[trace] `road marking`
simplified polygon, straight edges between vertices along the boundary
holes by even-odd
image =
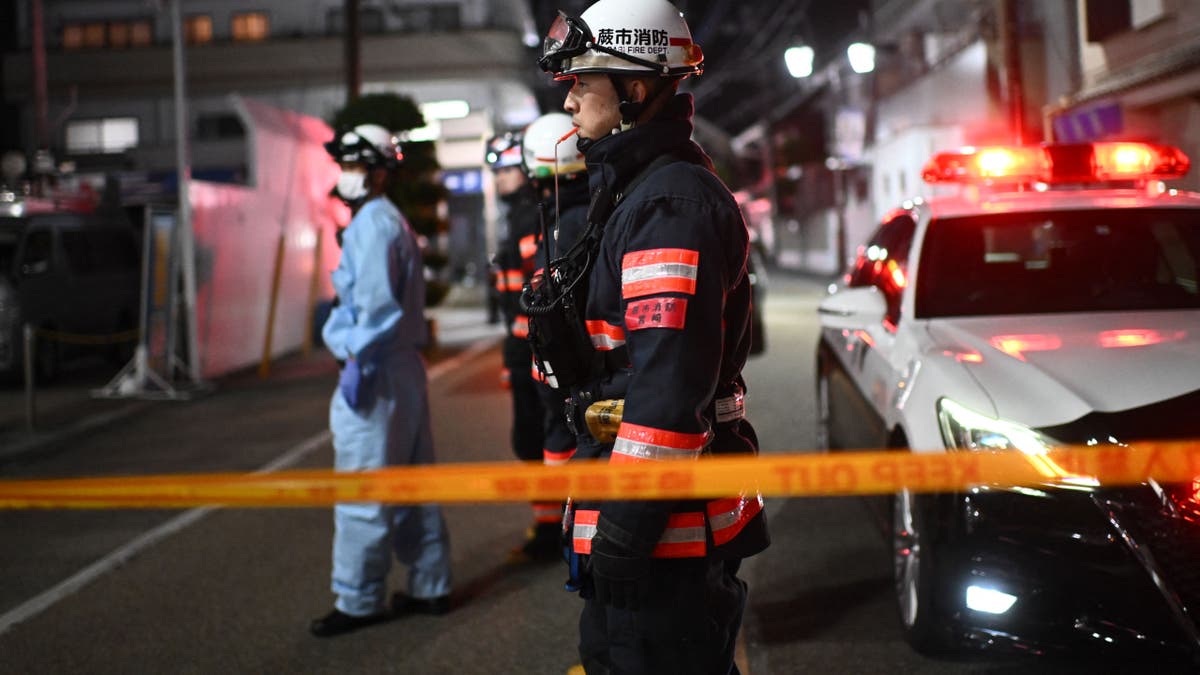
[[[198,522],[217,509],[213,507],[201,507],[191,509],[140,535],[63,581],[0,616],[0,636],[15,626],[29,620],[85,587],[102,576],[123,565],[134,557],[167,538]],[[291,467],[330,441],[332,432],[324,430],[298,444],[259,469],[254,473],[269,473]],[[431,367],[428,372],[428,380],[432,382],[486,351],[499,341],[499,336],[490,336],[475,341],[460,353]]]

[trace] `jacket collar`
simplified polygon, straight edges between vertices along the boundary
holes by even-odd
[[[615,194],[644,167],[662,154],[670,153],[681,160],[699,164],[712,171],[711,159],[690,139],[693,131],[693,100],[691,94],[676,94],[655,118],[626,131],[608,136],[589,144],[584,151],[588,170],[589,184],[593,192],[602,185],[607,186]]]

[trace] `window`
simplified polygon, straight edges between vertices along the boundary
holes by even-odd
[[[129,47],[131,34],[131,24],[120,22],[109,23],[108,30],[108,43],[111,47],[120,48],[124,48]]]
[[[147,18],[121,21],[76,23],[67,23],[62,30],[62,46],[65,50],[94,49],[109,47],[118,48],[139,47],[151,44],[153,39],[153,24]]]
[[[234,13],[231,24],[231,33],[234,41],[263,41],[269,36],[269,18],[265,12]]]
[[[876,286],[885,297],[887,304],[885,323],[896,326],[900,319],[902,294],[907,285],[908,257],[915,230],[915,223],[910,216],[904,215],[884,223],[866,245],[860,250],[848,286],[853,287]]]
[[[68,24],[63,28],[62,35],[62,45],[65,50],[73,50],[80,49],[83,44],[83,33],[82,26],[78,24]]]
[[[921,318],[1018,314],[1185,309],[1200,309],[1200,230],[1196,210],[1174,209],[1108,209],[1104,210],[989,214],[933,221],[924,239],[915,310]]]
[[[153,42],[153,26],[151,20],[138,20],[130,23],[130,45],[134,47],[150,46]]]
[[[67,122],[66,131],[66,146],[69,154],[99,154],[123,152],[138,145],[138,119],[133,117],[121,117],[90,120],[75,120]]]
[[[108,229],[100,229],[90,230],[81,229],[61,231],[61,240],[68,267],[74,276],[94,276],[124,272],[137,269],[138,259],[136,247],[131,231]]]
[[[185,39],[188,44],[206,44],[211,42],[213,38],[213,24],[211,16],[207,15],[192,15],[185,18],[183,27]]]
[[[84,24],[82,28],[83,37],[82,46],[86,48],[100,48],[105,47],[107,28],[104,22],[95,22]]]
[[[49,230],[41,229],[30,232],[26,239],[21,265],[21,275],[26,276],[44,273],[50,270],[53,243],[52,234]]]
[[[237,115],[229,113],[212,113],[210,114],[199,114],[196,119],[196,125],[195,136],[197,140],[211,140],[237,138],[244,138],[245,130],[240,119]]]

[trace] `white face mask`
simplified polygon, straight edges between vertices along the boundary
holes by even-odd
[[[366,185],[366,179],[367,175],[365,171],[347,170],[343,170],[338,179],[336,190],[337,194],[344,200],[350,202],[354,202],[360,200],[368,194],[368,189]]]

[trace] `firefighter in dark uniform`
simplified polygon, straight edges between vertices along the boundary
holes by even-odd
[[[499,198],[507,206],[506,231],[501,237],[493,261],[496,291],[506,327],[502,350],[503,369],[500,380],[511,390],[512,410],[511,446],[517,458],[524,461],[543,461],[543,421],[546,413],[531,373],[531,352],[528,340],[528,317],[520,308],[519,297],[523,286],[534,271],[540,220],[538,198],[522,167],[521,135],[511,133],[493,138],[488,144],[485,160],[492,169]],[[533,524],[527,529],[525,542],[510,553],[510,560],[517,562],[528,560],[554,560],[560,555],[561,508],[558,503],[533,502]]]
[[[539,197],[545,234],[539,237],[535,276],[541,274],[549,262],[565,254],[580,240],[586,226],[586,214],[589,198],[584,159],[577,147],[577,136],[570,116],[560,112],[543,114],[524,131],[522,147],[524,168]],[[544,419],[544,462],[548,465],[564,465],[575,453],[577,444],[576,435],[567,425],[564,415],[564,403],[569,393],[547,379],[531,360],[530,364],[533,377],[539,381],[539,390],[546,413]],[[560,542],[556,543],[554,556],[561,556]],[[558,508],[556,523],[561,523],[561,503]]]
[[[701,72],[703,57],[679,11],[665,0],[599,0],[577,18],[561,14],[547,36],[540,66],[560,78],[574,80],[563,107],[579,128],[579,147],[585,155],[591,195],[586,240],[594,242],[590,254],[564,264],[524,298],[528,306],[557,306],[564,311],[537,315],[533,339],[539,362],[572,387],[570,419],[581,433],[576,457],[599,455],[614,463],[703,460],[704,456],[757,453],[757,440],[744,414],[742,369],[749,349],[751,291],[746,269],[748,233],[734,198],[713,172],[710,160],[692,141],[692,98],[676,93],[680,79]],[[575,504],[568,515],[578,573],[572,579],[586,601],[580,619],[580,656],[587,673],[732,673],[735,643],[747,597],[746,583],[736,576],[741,560],[769,546],[761,495],[751,492],[716,500],[611,501]],[[583,304],[569,294],[579,269],[586,270],[589,287]],[[562,347],[576,344],[581,323],[592,352]]]

